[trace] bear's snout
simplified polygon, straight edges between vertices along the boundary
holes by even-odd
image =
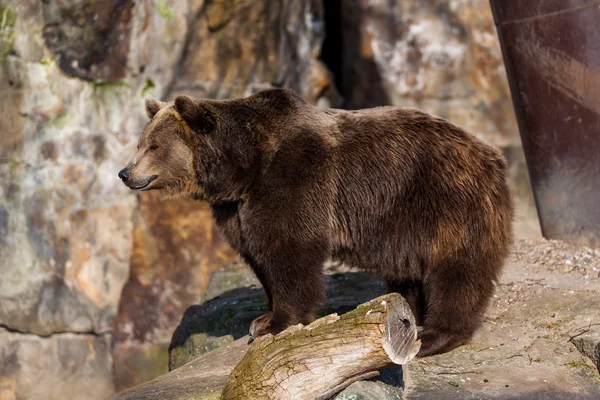
[[[130,172],[127,168],[123,168],[118,174],[119,178],[126,184],[130,176]]]

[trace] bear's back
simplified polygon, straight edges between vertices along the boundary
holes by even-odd
[[[374,269],[389,271],[384,265],[410,264],[405,273],[420,277],[423,259],[431,260],[450,248],[455,249],[475,246],[493,253],[501,251],[511,239],[512,208],[505,179],[506,163],[499,151],[461,129],[442,119],[416,110],[391,107],[381,107],[373,109],[353,111],[337,111],[330,113],[337,121],[337,145],[333,152],[336,183],[333,218],[336,229],[335,247],[342,253],[348,248],[360,249],[361,260],[355,260],[357,264],[371,264]],[[499,239],[493,248],[485,248],[490,243],[479,243],[480,239],[492,235]]]

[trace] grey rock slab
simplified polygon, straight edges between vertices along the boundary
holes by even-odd
[[[599,371],[600,371],[600,328],[597,324],[596,326],[587,328],[582,328],[584,333],[577,336],[572,339],[573,343],[582,354],[589,357]]]
[[[148,399],[175,400],[198,400],[219,399],[223,387],[235,365],[242,359],[249,347],[247,336],[222,346],[217,349],[197,358],[178,368],[153,380],[126,390],[110,398],[112,400],[144,400]]]
[[[114,393],[112,370],[112,358],[110,354],[111,338],[110,334],[95,335],[63,333],[45,337],[10,332],[0,329],[0,399],[35,399],[54,400],[71,399],[75,400],[100,399],[106,398]]]
[[[334,398],[334,400],[403,400],[403,389],[384,384],[380,382],[364,381],[359,381],[353,383]]]

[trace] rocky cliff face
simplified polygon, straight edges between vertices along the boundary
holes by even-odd
[[[133,152],[139,133],[146,122],[143,107],[143,96],[151,95],[168,100],[181,92],[200,97],[223,98],[243,96],[272,85],[292,87],[314,105],[355,108],[385,104],[412,105],[445,116],[504,149],[513,167],[512,181],[524,214],[531,215],[527,181],[500,54],[486,0],[383,1],[325,2],[314,0],[240,0],[66,1],[0,0],[0,297],[0,398],[35,398],[40,393],[51,393],[44,398],[91,398],[111,392],[120,389],[153,377],[167,368],[167,345],[184,309],[202,299],[209,274],[235,256],[214,230],[206,205],[183,200],[159,201],[151,195],[134,196],[118,181],[116,174]]]
[[[111,344],[112,324],[129,271],[136,200],[115,178],[115,173],[135,147],[137,133],[146,121],[142,107],[142,92],[149,88],[148,82],[156,82],[154,93],[160,93],[181,53],[186,24],[185,11],[187,3],[169,20],[161,17],[153,3],[121,1],[108,2],[54,1],[9,1],[0,5],[2,53],[0,57],[0,95],[3,99],[0,120],[0,210],[2,231],[0,241],[0,324],[2,331],[0,362],[3,366],[0,393],[0,398],[88,398],[113,391]]]
[[[146,122],[143,109],[144,95],[169,98],[179,91],[198,96],[219,98],[243,96],[276,83],[294,88],[314,102],[325,96],[328,72],[316,61],[324,33],[320,2],[300,1],[261,2],[161,1],[70,1],[11,1],[0,5],[1,74],[0,159],[0,288],[1,364],[11,366],[1,374],[0,397],[32,398],[46,387],[54,387],[50,398],[90,398],[92,393],[110,394],[114,389],[110,341],[116,339],[115,364],[118,389],[154,376],[158,370],[146,367],[148,358],[157,358],[166,366],[166,353],[162,360],[161,343],[167,343],[186,306],[200,300],[209,273],[235,256],[214,231],[207,206],[184,200],[161,202],[151,195],[138,199],[119,183],[116,174],[133,152],[139,133]],[[63,374],[71,374],[69,381],[88,380],[88,390],[73,390],[76,386],[55,384]],[[34,363],[28,354],[42,349],[43,355]],[[37,382],[27,376],[43,377]]]

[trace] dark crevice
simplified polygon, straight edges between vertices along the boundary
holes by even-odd
[[[343,50],[342,17],[342,11],[341,0],[323,0],[325,32],[325,38],[323,42],[320,56],[320,60],[323,61],[334,77],[334,84],[339,93],[344,97],[343,72]]]
[[[391,103],[379,66],[369,54],[372,50],[365,48],[371,45],[371,40],[366,35],[364,27],[368,18],[374,18],[369,16],[367,7],[359,1],[323,0],[325,35],[320,56],[320,60],[325,64],[332,74],[335,87],[343,99],[340,108],[354,110],[392,104]]]

